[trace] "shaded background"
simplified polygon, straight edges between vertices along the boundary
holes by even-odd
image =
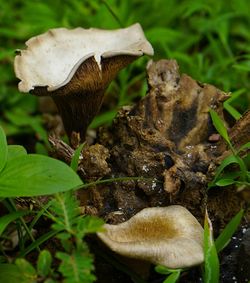
[[[94,27],[108,29],[114,29],[128,26],[136,22],[141,24],[148,39],[152,44],[155,50],[154,60],[162,58],[173,58],[177,60],[182,71],[187,73],[202,82],[214,84],[222,90],[232,92],[231,102],[226,104],[226,108],[231,114],[234,119],[239,119],[240,115],[249,107],[250,95],[250,82],[249,78],[250,64],[250,4],[248,0],[226,1],[210,0],[206,1],[190,0],[175,1],[171,0],[156,0],[152,1],[144,0],[90,0],[52,1],[46,0],[42,1],[14,0],[8,1],[0,0],[0,122],[9,138],[26,145],[31,138],[33,143],[32,150],[43,153],[47,138],[42,114],[38,110],[38,99],[30,95],[20,94],[17,88],[18,80],[14,77],[13,64],[15,50],[25,48],[25,41],[31,37],[47,31],[51,28],[62,27],[72,28],[80,26],[85,28]],[[143,57],[119,73],[118,77],[110,86],[106,94],[104,105],[99,116],[95,119],[90,127],[96,127],[111,122],[120,106],[136,102],[141,97],[145,95],[147,88],[145,77],[145,67],[149,58]]]

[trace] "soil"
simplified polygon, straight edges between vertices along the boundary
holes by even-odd
[[[207,191],[207,185],[213,179],[216,169],[222,158],[230,154],[227,146],[217,133],[212,124],[209,113],[210,108],[214,109],[224,121],[223,104],[228,94],[211,85],[198,82],[184,74],[180,75],[178,64],[173,60],[161,60],[156,62],[150,62],[147,67],[148,81],[148,92],[146,96],[133,106],[123,107],[119,112],[112,125],[98,130],[97,137],[94,144],[84,146],[79,165],[78,172],[85,181],[92,181],[102,178],[143,177],[140,179],[115,182],[100,185],[78,193],[84,212],[101,217],[108,223],[117,224],[127,220],[145,207],[166,206],[173,204],[178,204],[187,208],[198,220],[203,226],[204,212],[206,207],[212,221],[215,237],[239,210],[246,205],[246,199],[239,194],[233,186],[224,188],[215,187]],[[107,282],[132,282],[127,275],[122,276],[110,263],[104,262],[97,254],[96,259],[97,272],[98,282],[104,282],[102,278],[107,278]],[[233,145],[238,148],[250,139],[249,112],[229,130]],[[69,163],[75,150],[57,138],[51,136],[50,140],[53,147],[55,156]],[[200,271],[196,268],[189,272],[183,274],[180,282],[201,282]],[[222,256],[222,282],[232,282],[223,273],[228,273],[228,269],[224,269],[227,255],[225,251]],[[148,282],[162,282],[162,277],[150,271]],[[236,274],[231,277],[238,278],[236,261],[228,268]]]

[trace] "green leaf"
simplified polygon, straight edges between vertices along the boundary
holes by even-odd
[[[39,275],[45,277],[49,274],[51,266],[52,261],[52,257],[50,252],[46,250],[43,250],[39,255],[37,265],[37,271]]]
[[[250,72],[250,64],[247,64],[249,65],[242,63],[244,64],[234,64],[232,67],[238,70],[245,72]]]
[[[224,109],[226,109],[229,113],[235,120],[239,120],[242,116],[234,107],[229,104],[224,104]]]
[[[78,283],[76,282],[83,283],[90,283],[94,282],[95,278],[95,277],[92,273],[92,272],[94,268],[93,264],[93,260],[90,254],[86,255],[86,253],[82,253],[78,251],[75,251],[71,254],[67,254],[63,252],[58,252],[56,253],[56,257],[61,260],[61,263],[59,267],[59,271],[62,273],[65,278],[63,282],[68,283]]]
[[[225,178],[218,180],[215,184],[215,185],[219,186],[223,186],[221,187],[226,186],[236,183],[234,182],[237,182],[233,179],[223,179]]]
[[[162,265],[158,265],[156,266],[155,267],[155,271],[160,274],[167,275],[172,273],[174,271]]]
[[[166,275],[169,275],[164,281],[163,283],[175,283],[178,279],[180,276],[182,270],[180,269],[170,269],[166,267],[161,265],[157,265],[155,268],[155,271],[158,273]]]
[[[30,263],[26,260],[22,258],[18,258],[15,262],[15,263],[23,277],[29,279],[31,283],[32,282],[36,282],[37,274],[36,276],[36,271],[32,265],[31,263]]]
[[[45,280],[44,283],[57,283],[57,282],[50,278],[49,278]]]
[[[245,143],[247,144],[242,145],[238,151],[239,152],[243,150],[248,149],[250,148],[250,142]]]
[[[238,164],[238,159],[235,155],[231,155],[227,157],[221,162],[221,163],[219,167],[217,168],[216,173],[214,179],[208,186],[208,188],[210,188],[215,185],[221,173],[223,172],[224,168],[231,164],[235,163]]]
[[[65,230],[70,233],[72,233],[74,224],[78,221],[79,209],[79,204],[77,199],[76,198],[75,194],[70,191],[65,193],[56,194],[54,200],[50,203],[52,203],[50,210],[52,213],[52,219],[55,223],[52,226],[52,228],[59,231],[64,230]]]
[[[82,237],[86,234],[91,233],[95,233],[101,231],[103,226],[104,222],[102,219],[92,216],[86,216],[78,220],[77,225],[77,230],[80,236],[81,237]]]
[[[25,215],[29,213],[30,212],[22,211],[15,211],[17,212],[13,212],[1,217],[0,220],[0,236],[1,236],[6,227],[13,221],[19,218],[20,217]]]
[[[209,219],[207,211],[206,212],[205,216],[204,233],[204,255],[205,259],[204,264],[204,271],[203,275],[204,283],[219,283],[219,261],[217,251],[214,243],[213,236],[213,230],[211,220]]]
[[[59,192],[70,190],[73,188],[82,184],[82,182],[78,175],[68,166],[62,162],[49,157],[33,154],[22,156],[16,158],[7,163],[5,168],[0,177],[0,197],[24,197],[53,194]]]
[[[176,29],[172,29],[164,27],[154,27],[152,28],[147,30],[146,33],[147,38],[151,41],[149,42],[169,42],[177,40],[177,39],[182,37],[182,34],[178,31]]]
[[[218,132],[230,146],[231,148],[231,143],[228,135],[227,130],[222,120],[216,112],[212,109],[210,109],[210,113],[212,120],[214,126]]]
[[[7,160],[8,149],[7,148],[7,142],[5,134],[1,126],[0,127],[0,172],[2,171],[6,164]]]
[[[169,275],[163,282],[164,283],[173,283],[177,282],[178,278],[179,279],[181,272],[179,269],[178,271],[176,271]]]
[[[0,282],[9,283],[17,283],[15,282],[22,283],[33,283],[35,282],[28,279],[23,277],[19,269],[16,265],[12,264],[0,264]]]
[[[240,223],[243,216],[244,210],[240,210],[231,220],[226,226],[215,241],[215,245],[218,253],[222,250],[223,250],[225,246],[229,243],[232,236],[234,234],[238,227]]]
[[[7,263],[7,259],[4,255],[0,255],[0,264]]]
[[[78,162],[81,154],[82,148],[83,150],[84,143],[80,145],[75,151],[71,161],[70,167],[76,172],[77,172],[78,166]]]
[[[104,125],[110,124],[117,114],[117,110],[110,110],[95,117],[89,126],[89,128],[96,128],[101,127],[99,126],[106,124]]]
[[[26,155],[27,153],[26,149],[22,146],[18,145],[8,145],[8,159],[6,160],[10,161],[12,159],[16,158],[20,156]]]
[[[24,250],[20,252],[19,256],[22,257],[26,256],[29,253],[33,250],[40,246],[40,245],[44,243],[50,239],[54,237],[55,237],[58,232],[53,230],[43,234],[37,239],[33,242]]]
[[[246,89],[240,89],[235,92],[223,103],[223,107],[235,120],[239,120],[242,116],[240,112],[231,105],[235,100],[239,99],[241,95],[246,93]]]
[[[37,137],[41,140],[42,140],[47,144],[49,145],[47,136],[47,132],[45,130],[42,126],[42,121],[41,117],[37,116],[32,116],[25,112],[23,109],[19,108],[12,111],[6,111],[5,114],[6,118],[10,121],[15,125],[19,127],[24,127],[24,126],[32,128],[37,134]]]

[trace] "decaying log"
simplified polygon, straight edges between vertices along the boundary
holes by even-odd
[[[208,109],[213,108],[223,119],[223,107],[222,103],[228,97],[226,93],[209,84],[203,84],[184,74],[180,75],[177,63],[173,60],[161,60],[157,62],[150,62],[147,67],[148,79],[148,94],[134,106],[124,107],[120,110],[111,127],[99,129],[97,144],[90,146],[83,153],[78,169],[96,167],[92,170],[88,170],[88,174],[84,174],[84,178],[88,180],[103,177],[143,177],[147,179],[116,182],[106,185],[99,186],[89,193],[89,199],[82,205],[93,206],[98,210],[98,214],[111,223],[118,223],[126,220],[143,208],[153,206],[165,206],[171,204],[181,204],[187,208],[203,223],[204,209],[207,203],[211,219],[216,220],[218,230],[238,211],[242,201],[233,188],[229,189],[216,188],[210,191],[208,197],[206,190],[208,182],[213,178],[214,170],[217,165],[217,159],[223,154],[226,149],[212,124]],[[249,122],[243,117],[231,130],[231,138],[236,146],[249,139]],[[91,162],[95,158],[95,163]]]

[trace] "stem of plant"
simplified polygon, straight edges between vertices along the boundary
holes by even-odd
[[[24,228],[27,234],[30,238],[32,242],[35,242],[35,239],[32,234],[24,219],[22,218],[24,217],[20,217],[20,221]],[[7,199],[11,206],[14,211],[17,211],[15,204],[13,200],[14,199],[9,198]],[[39,253],[40,251],[40,249],[38,245],[36,248]]]

